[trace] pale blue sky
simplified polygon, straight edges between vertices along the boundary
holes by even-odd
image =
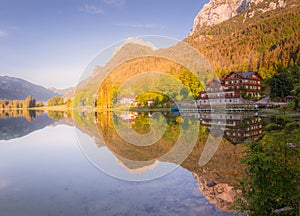
[[[185,38],[192,27],[194,18],[207,0],[83,0],[0,0],[0,75],[8,75],[22,78],[34,83],[49,87],[64,88],[76,85],[82,72],[92,58],[100,51],[111,44],[129,37],[134,37],[142,35],[159,35],[172,37],[181,40]]]

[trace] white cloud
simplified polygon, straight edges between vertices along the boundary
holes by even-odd
[[[80,7],[80,11],[81,11],[91,14],[103,14],[104,12],[105,11],[101,8],[95,5],[87,4],[85,4],[81,9]]]
[[[119,7],[125,4],[125,0],[103,0],[104,2],[105,3],[109,5],[110,5],[114,6]]]
[[[165,27],[161,25],[157,24],[147,23],[115,23],[114,25],[123,27],[138,28],[153,28],[151,29],[155,28],[164,29]]]
[[[5,37],[9,34],[4,30],[1,30],[0,28],[0,38]]]

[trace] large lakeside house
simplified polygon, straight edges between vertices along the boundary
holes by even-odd
[[[249,72],[245,73],[239,72],[232,72],[220,79],[215,78],[206,84],[206,89],[200,92],[197,102],[197,106],[213,105],[224,104],[244,104],[248,102],[244,98],[254,99],[258,99],[261,95],[262,89],[262,77],[256,72]]]

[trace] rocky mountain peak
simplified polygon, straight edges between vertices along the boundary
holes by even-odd
[[[242,13],[246,10],[245,18],[250,18],[254,16],[256,12],[266,12],[281,7],[285,7],[286,3],[286,0],[211,0],[206,4],[205,4],[195,18],[193,27],[189,35],[193,35],[196,31],[204,27],[208,26],[212,26],[223,22],[233,17]]]

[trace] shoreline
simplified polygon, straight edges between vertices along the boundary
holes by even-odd
[[[31,111],[29,110],[40,111],[57,111],[70,112],[68,111],[74,112],[72,111],[95,112],[103,113],[112,112],[120,112],[124,111],[131,112],[172,112],[171,108],[126,108],[128,109],[122,108],[108,109],[90,108],[76,109],[72,108],[68,108],[65,106],[46,106],[44,107],[22,108],[1,108],[0,111],[11,111],[26,110]],[[276,109],[271,109],[273,108],[269,109],[247,110],[236,109],[238,110],[208,110],[208,109],[204,111],[199,109],[187,110],[180,110],[179,108],[178,112],[187,113],[218,113],[218,111],[228,113],[237,113],[256,112],[260,114],[279,115],[279,114],[292,116],[295,117],[300,117],[300,112],[294,111],[283,111]]]

